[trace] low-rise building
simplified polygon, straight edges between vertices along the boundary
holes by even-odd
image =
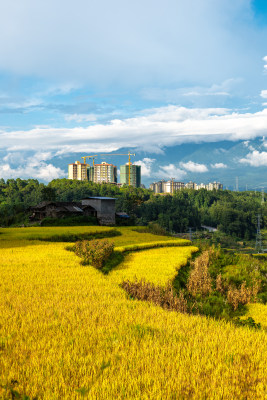
[[[90,207],[96,211],[96,215],[98,220],[101,225],[114,225],[115,223],[115,198],[105,197],[87,197],[89,198],[82,199],[81,202],[82,207]]]
[[[48,217],[53,218],[60,218],[80,216],[93,216],[97,218],[100,225],[111,225],[115,224],[115,198],[105,197],[89,197],[77,202],[66,202],[46,201],[42,202],[35,206],[30,208],[32,214],[30,217],[30,221],[37,221],[41,222],[43,219]]]
[[[32,215],[30,216],[30,220],[35,221],[40,221],[45,218],[49,217],[50,218],[62,218],[70,216],[79,216],[84,214],[83,210],[81,207],[81,203],[77,202],[65,202],[47,201],[43,201],[37,205],[30,208]]]

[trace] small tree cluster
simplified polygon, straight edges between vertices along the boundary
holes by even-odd
[[[245,282],[242,283],[240,288],[239,289],[235,288],[232,286],[229,287],[227,294],[227,299],[228,303],[232,306],[234,310],[238,310],[237,309],[240,304],[243,305],[247,304],[253,301],[255,301],[257,294],[260,288],[260,284],[257,280],[252,287],[247,287]]]
[[[179,296],[176,295],[170,282],[165,288],[157,286],[152,283],[143,280],[131,282],[129,280],[125,280],[121,285],[124,290],[132,297],[141,300],[150,301],[168,310],[175,310],[179,312],[186,313],[187,311],[187,301],[184,296],[182,291],[180,291]]]
[[[107,240],[93,240],[89,241],[83,240],[85,241],[80,241],[76,242],[74,249],[76,254],[83,259],[83,265],[90,264],[99,269],[103,267],[105,263],[112,254],[114,250],[114,243]]]

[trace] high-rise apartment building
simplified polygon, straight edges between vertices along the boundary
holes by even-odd
[[[120,183],[123,185],[129,185],[129,184],[134,187],[140,187],[141,183],[141,166],[139,165],[135,165],[130,163],[130,167],[128,162],[124,165],[120,165]],[[129,177],[130,174],[130,179]]]
[[[88,180],[87,175],[87,164],[82,163],[78,161],[75,161],[75,163],[72,163],[68,165],[68,179],[72,179],[84,181]]]
[[[163,183],[163,187],[162,185],[163,191],[165,193],[174,193],[176,191],[183,189],[185,185],[183,182],[173,181],[174,180],[170,180],[168,181]]]
[[[197,184],[194,182],[191,181],[187,183],[186,182],[185,187],[188,189],[196,189],[197,188]]]
[[[207,184],[206,187],[207,190],[211,190],[210,191],[215,189],[216,190],[223,190],[223,185],[219,182],[211,182]]]
[[[154,182],[151,184],[150,185],[150,191],[151,189],[154,193],[158,194],[159,193],[163,193],[164,191],[164,184],[167,182],[164,180],[160,180],[162,181]]]
[[[211,190],[223,190],[223,185],[219,182],[211,182],[207,184],[202,183],[200,184],[191,181],[185,184],[182,182],[177,182],[173,180],[166,181],[164,180],[160,180],[162,181],[150,183],[150,188],[155,194],[160,193],[173,193],[178,190],[187,189],[191,189],[198,190],[202,189]]]
[[[88,181],[93,182],[94,180],[94,166],[87,165],[87,177]]]
[[[112,164],[109,164],[105,162],[100,163],[102,164],[95,164],[94,167],[94,177],[93,181],[96,183],[117,183],[117,167]]]

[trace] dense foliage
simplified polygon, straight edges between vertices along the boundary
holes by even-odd
[[[259,260],[250,255],[232,254],[219,248],[206,250],[192,262],[183,268],[180,269],[174,283],[175,290],[178,294],[182,291],[187,301],[188,309],[192,313],[198,313],[218,318],[222,318],[231,319],[244,314],[246,310],[244,305],[258,301],[265,303],[267,302],[266,292],[267,286],[267,280],[266,276],[267,268],[267,262],[264,260]]]
[[[233,255],[221,250],[213,247],[205,250],[192,261],[186,265],[180,268],[178,273],[173,282],[169,282],[165,287],[143,279],[125,280],[121,286],[132,298],[149,301],[166,309],[191,314],[200,314],[214,318],[230,320],[240,326],[245,325],[256,328],[261,328],[260,324],[255,322],[252,317],[245,319],[239,317],[245,315],[247,309],[245,306],[251,303],[259,301],[266,303],[266,270],[267,265],[266,261],[259,261],[248,255]]]
[[[104,196],[115,197],[117,211],[124,211],[131,216],[129,224],[146,225],[150,222],[156,223],[169,232],[187,232],[189,227],[196,229],[203,225],[218,227],[220,231],[237,238],[251,239],[255,236],[258,212],[262,217],[262,227],[267,225],[267,207],[261,204],[261,193],[255,192],[208,191],[204,189],[198,191],[192,190],[182,190],[172,195],[155,195],[147,189],[127,187],[120,188],[110,184],[95,184],[91,182],[83,182],[74,180],[62,179],[53,180],[47,186],[35,180],[10,179],[6,181],[0,179],[0,225],[5,226],[20,224],[27,224],[29,213],[28,208],[44,200],[71,201],[77,201],[89,196]]]

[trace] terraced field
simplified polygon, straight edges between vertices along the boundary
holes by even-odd
[[[73,252],[65,251],[66,243],[37,241],[38,235],[52,236],[67,233],[65,228],[0,229],[0,399],[14,399],[12,392],[23,398],[53,400],[64,399],[156,399],[267,399],[266,357],[267,347],[266,332],[234,327],[230,324],[201,317],[186,315],[164,310],[149,303],[130,299],[119,285],[126,278],[131,279],[135,276],[163,285],[175,276],[176,271],[196,249],[184,242],[178,247],[162,247],[129,253],[122,264],[106,275],[90,266],[82,266],[78,257]],[[123,235],[114,237],[116,247],[174,240],[170,238],[135,232],[128,228],[118,228]],[[67,230],[77,233],[107,229],[96,227],[72,227]],[[266,314],[266,306],[255,305],[251,313],[258,312],[260,320]]]

